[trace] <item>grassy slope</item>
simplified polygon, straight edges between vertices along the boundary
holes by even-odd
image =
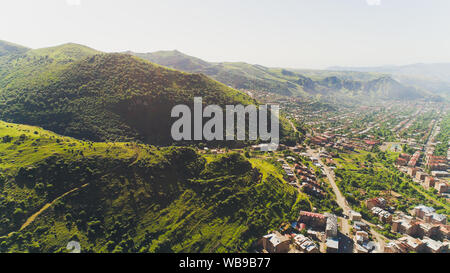
[[[81,59],[100,53],[99,51],[80,45],[74,44],[65,44],[63,45],[47,48],[31,50],[26,51],[19,54],[10,54],[0,57],[0,92],[3,89],[15,89],[24,88],[25,84],[31,85],[47,81],[48,82],[54,80],[55,71],[66,68],[70,64]]]
[[[188,148],[158,148],[130,143],[102,143],[86,142],[60,136],[36,127],[0,122],[0,219],[0,251],[29,252],[46,252],[65,251],[66,244],[73,239],[80,241],[83,251],[104,252],[215,252],[248,251],[255,240],[269,229],[278,227],[281,222],[294,219],[299,209],[310,209],[309,202],[291,187],[273,176],[264,176],[239,154],[229,154],[207,159]],[[55,199],[54,203],[21,232],[16,232],[27,218]],[[57,199],[68,192],[67,196]],[[73,191],[83,185],[81,189]]]

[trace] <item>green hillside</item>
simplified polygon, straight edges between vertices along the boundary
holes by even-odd
[[[6,55],[0,58],[0,95],[7,90],[16,90],[22,88],[26,85],[31,86],[37,81],[52,81],[56,75],[56,71],[66,68],[74,62],[93,55],[101,53],[93,49],[83,46],[75,44],[65,44],[60,46],[31,50],[18,54]]]
[[[176,50],[172,51],[159,51],[154,54],[152,53],[134,53],[130,51],[126,52],[126,53],[134,55],[143,59],[149,60],[151,62],[159,64],[164,62],[165,66],[175,68],[179,70],[186,71],[196,71],[210,67],[212,65],[207,62],[195,57],[188,56]]]
[[[83,252],[224,252],[249,251],[255,240],[269,229],[278,227],[282,222],[295,219],[299,209],[310,209],[310,203],[293,188],[273,176],[265,176],[240,154],[227,154],[208,159],[189,148],[160,148],[132,143],[102,143],[86,142],[54,134],[36,127],[0,122],[0,252],[55,252],[66,251],[66,245],[70,240],[80,241]]]
[[[364,85],[364,89],[369,92],[372,91],[373,94],[378,97],[388,97],[400,99],[405,98],[412,98],[410,99],[422,98],[423,96],[418,89],[411,87],[406,87],[388,76],[385,76],[378,79],[373,80],[368,82]]]
[[[132,56],[121,54],[101,54],[82,46],[70,44],[58,47],[31,51],[22,56],[0,63],[1,74],[5,75],[0,82],[0,104],[2,108],[0,117],[6,121],[37,125],[64,135],[97,141],[110,140],[138,140],[154,144],[166,144],[170,142],[170,126],[173,122],[170,117],[170,112],[173,106],[179,104],[192,104],[194,96],[202,96],[205,104],[247,104],[255,102],[245,94],[227,87],[200,74],[188,74],[165,68]]]

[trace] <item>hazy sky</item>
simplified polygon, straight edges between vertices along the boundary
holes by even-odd
[[[322,68],[334,65],[357,66],[369,66],[391,64],[407,64],[421,62],[450,62],[450,0],[229,0],[37,0],[0,0],[0,39],[6,40],[34,48],[45,47],[70,42],[84,44],[102,51],[118,51],[131,50],[141,52],[177,49],[185,53],[211,61],[242,61],[269,66],[303,68]]]

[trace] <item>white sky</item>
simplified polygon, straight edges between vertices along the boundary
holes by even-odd
[[[301,68],[323,68],[334,65],[355,66],[369,66],[395,64],[450,62],[450,0],[211,0],[47,0],[0,0],[0,39],[35,48],[44,47],[70,42],[80,43],[106,52],[130,50],[141,52],[177,49],[185,53],[210,61],[242,61],[269,66]]]

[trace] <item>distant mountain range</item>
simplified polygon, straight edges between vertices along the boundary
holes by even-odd
[[[436,63],[434,64],[415,64],[400,66],[390,66],[368,67],[342,67],[338,66],[334,67],[330,67],[329,70],[348,71],[370,72],[383,73],[388,73],[394,75],[399,75],[412,76],[424,78],[437,81],[450,82],[450,63]]]
[[[230,62],[214,63],[184,54],[176,51],[160,51],[152,53],[137,53],[129,51],[124,55],[132,55],[160,65],[190,73],[203,74],[233,88],[243,90],[260,90],[290,96],[294,96],[340,103],[354,102],[359,103],[380,100],[407,100],[424,98],[439,95],[446,97],[446,83],[428,80],[428,78],[409,77],[402,74],[390,73],[386,70],[365,68],[360,71],[354,71],[350,68],[337,71],[340,67],[325,71],[276,68],[272,68],[240,62]],[[47,48],[34,50],[8,42],[0,42],[0,88],[5,87],[12,81],[16,81],[20,74],[25,79],[39,71],[49,73],[47,69],[80,61],[84,58],[98,54],[106,54],[81,45],[70,44],[54,48]],[[441,78],[446,75],[442,73]]]
[[[368,67],[330,67],[329,69],[333,71],[348,71],[376,73],[380,73],[392,75],[393,78],[402,83],[414,86],[428,91],[434,94],[446,96],[450,96],[450,63],[437,63],[433,64],[415,64],[400,66],[390,66]]]
[[[337,100],[342,102],[349,101],[371,101],[380,99],[389,100],[404,100],[424,98],[431,95],[425,90],[401,83],[389,75],[379,73],[335,71],[323,71],[271,68],[239,62],[212,63],[187,55],[175,50],[176,51],[160,51],[152,53],[146,53],[124,52],[164,66],[188,72],[202,73],[234,88],[241,89],[258,90],[276,93],[284,95]]]

